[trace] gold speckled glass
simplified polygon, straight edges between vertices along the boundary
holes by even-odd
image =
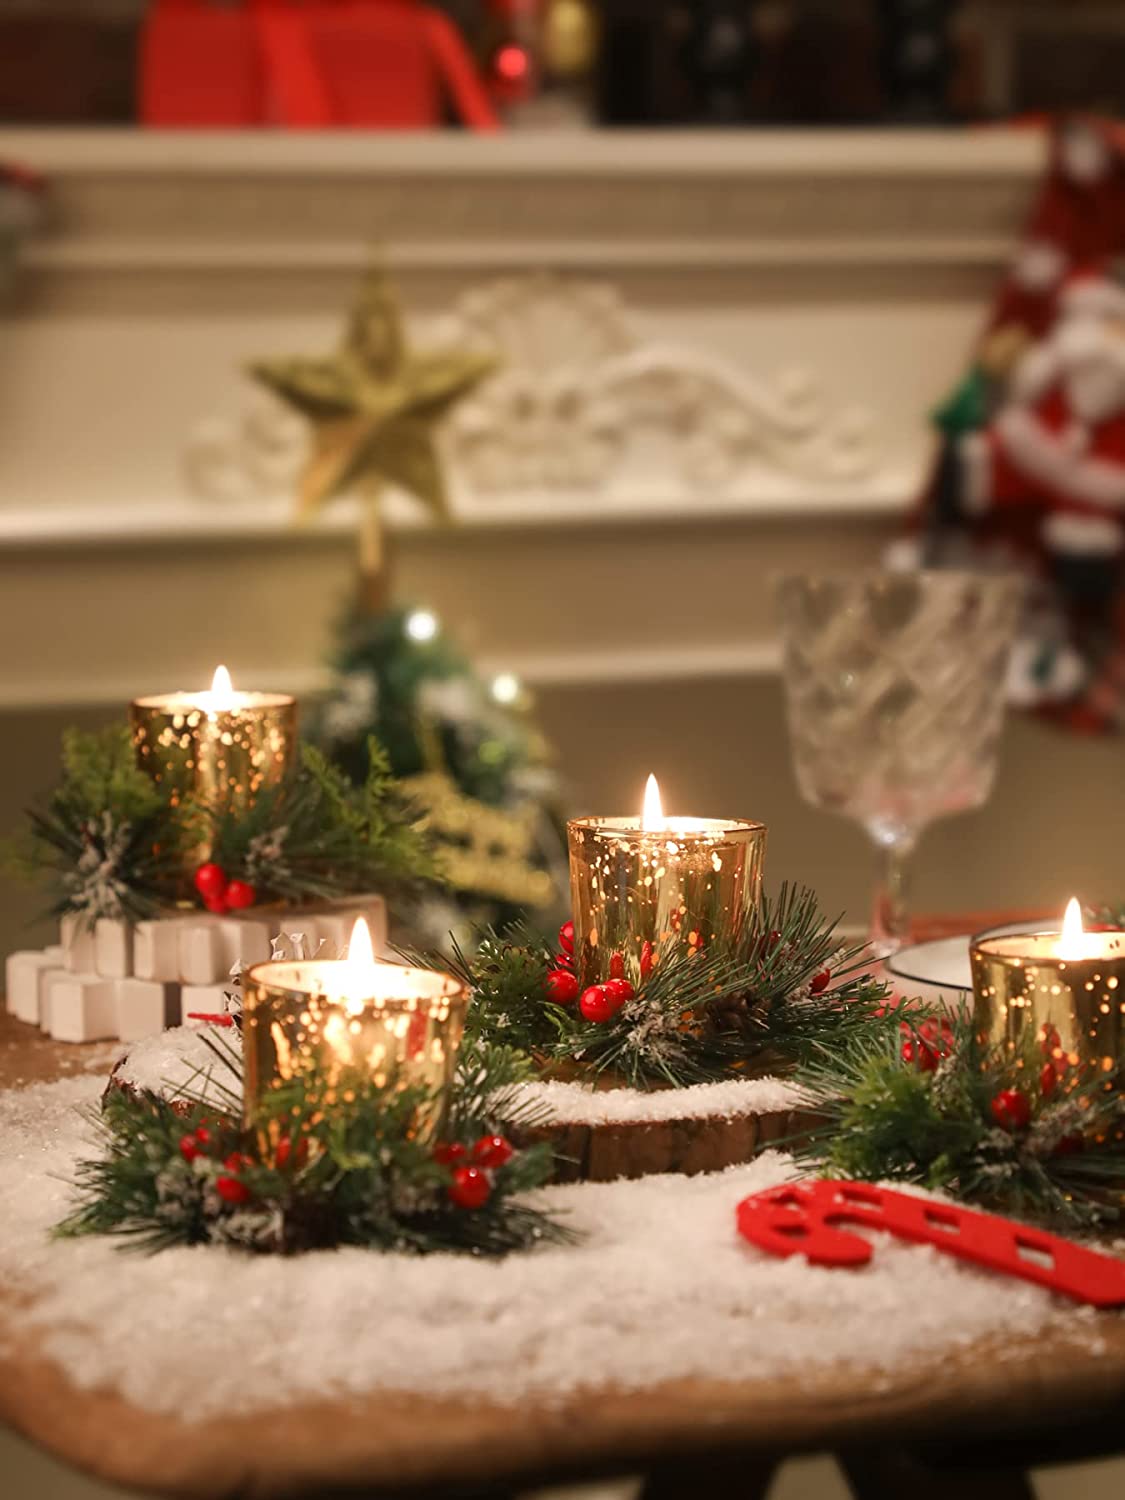
[[[340,1090],[359,1073],[381,1087],[425,1089],[432,1102],[419,1113],[418,1131],[431,1140],[440,1134],[464,1027],[468,998],[465,988],[449,974],[384,963],[374,965],[359,991],[354,988],[351,965],[341,960],[272,961],[254,966],[243,976],[244,1126],[257,1134],[259,1149],[268,1160],[285,1128],[278,1122],[263,1127],[261,1104],[269,1092],[300,1080],[305,1102],[317,1115],[331,1110]]]
[[[1007,1047],[1014,1055],[1022,1052],[1029,1036],[1072,1067],[1090,1067],[1108,1074],[1125,1055],[1125,933],[1088,933],[1084,939],[1093,952],[1076,958],[1059,957],[1059,933],[988,935],[973,940],[970,951],[974,993],[974,1021],[983,1040]]]
[[[172,807],[191,795],[210,804],[248,808],[262,789],[284,780],[295,765],[297,749],[297,704],[292,696],[241,692],[232,695],[232,706],[206,707],[206,694],[177,693],[134,699],[130,711],[133,742],[140,768],[167,791]]]
[[[715,941],[737,937],[749,922],[760,895],[767,829],[758,822],[692,818],[668,819],[660,830],[643,829],[638,818],[581,818],[568,823],[572,910],[575,929],[575,959],[582,986],[608,979],[612,955],[621,953],[631,976],[635,978],[647,943],[654,951],[677,939],[696,952]]]

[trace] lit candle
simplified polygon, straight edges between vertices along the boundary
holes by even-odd
[[[431,1100],[420,1113],[418,1130],[432,1136],[440,1130],[464,1026],[468,998],[464,987],[449,974],[375,961],[367,922],[358,918],[344,959],[282,960],[256,965],[243,975],[244,1125],[257,1133],[261,1149],[268,1154],[285,1130],[278,1121],[264,1126],[261,1105],[271,1091],[300,1080],[307,1107],[311,1100],[317,1113],[330,1109],[341,1085],[360,1074],[381,1087],[426,1089]]]
[[[977,1026],[983,1040],[1003,1045],[1014,1054],[1023,1054],[1030,1036],[1063,1067],[1088,1066],[1107,1073],[1125,1058],[1125,1027],[1125,931],[1084,931],[1079,903],[1073,898],[1068,905],[1060,931],[990,936],[974,939],[970,950]]]
[[[571,820],[568,825],[572,906],[580,981],[585,986],[609,978],[615,954],[633,977],[670,942],[679,941],[695,952],[738,936],[749,921],[759,898],[766,839],[765,825],[750,821],[665,816],[656,777],[649,775],[640,817],[591,818]]]
[[[297,741],[297,709],[293,696],[234,691],[226,666],[216,668],[210,690],[191,692],[180,691],[135,699],[130,710],[133,739],[139,767],[166,789],[173,807],[189,796],[212,805],[224,804],[247,809],[262,789],[283,780],[295,765]]]

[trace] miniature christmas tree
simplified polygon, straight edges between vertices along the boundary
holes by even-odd
[[[449,518],[445,481],[435,435],[442,418],[493,371],[493,358],[468,349],[417,352],[407,343],[396,295],[385,277],[373,271],[362,288],[337,353],[326,357],[263,360],[251,366],[252,375],[311,422],[314,446],[301,483],[299,514],[307,518],[341,494],[361,497],[358,598],[342,621],[334,663],[338,681],[314,723],[314,733],[329,757],[351,777],[362,777],[367,736],[375,734],[430,836],[450,895],[430,898],[417,913],[417,937],[432,943],[470,925],[502,923],[525,914],[549,920],[562,901],[565,861],[546,748],[530,717],[527,694],[509,673],[485,683],[450,643],[433,612],[391,606],[391,580],[381,504],[388,488],[402,490],[420,500],[439,522]]]

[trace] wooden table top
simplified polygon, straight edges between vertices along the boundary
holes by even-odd
[[[113,1392],[77,1390],[58,1366],[41,1358],[33,1338],[19,1332],[10,1344],[0,1336],[0,1417],[63,1460],[118,1484],[201,1500],[229,1497],[310,1497],[354,1489],[371,1496],[448,1490],[455,1485],[536,1485],[573,1477],[653,1469],[665,1461],[730,1453],[761,1457],[874,1442],[969,1441],[1097,1426],[1118,1433],[1125,1410],[1125,1317],[1104,1313],[1084,1329],[1101,1335],[1099,1353],[1086,1341],[1019,1338],[922,1360],[888,1377],[816,1367],[798,1379],[724,1383],[721,1350],[716,1350],[716,1380],[678,1382],[637,1393],[590,1391],[549,1406],[532,1401],[512,1408],[384,1393],[189,1424],[131,1406]],[[99,1053],[94,1048],[53,1043],[5,1015],[0,1018],[0,1088],[73,1074]]]

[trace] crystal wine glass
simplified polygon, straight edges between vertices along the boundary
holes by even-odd
[[[992,792],[1003,713],[1005,676],[1020,607],[1023,583],[1010,575],[924,571],[788,576],[779,580],[777,595],[784,645],[784,678],[791,745],[799,788],[805,801],[861,822],[881,856],[871,935],[876,951],[886,955],[908,940],[908,864],[920,832],[935,819],[981,806]]]

